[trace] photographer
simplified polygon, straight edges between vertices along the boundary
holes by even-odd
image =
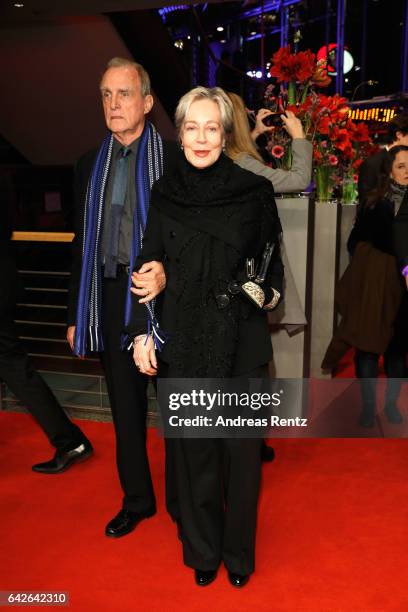
[[[269,167],[263,160],[254,143],[258,137],[274,130],[274,125],[265,125],[266,118],[277,114],[265,109],[260,109],[256,116],[256,123],[252,133],[250,130],[247,113],[243,100],[237,95],[233,93],[228,93],[234,109],[234,124],[233,131],[227,143],[226,151],[228,156],[243,168],[265,177],[272,182],[275,192],[280,193],[302,191],[306,189],[311,180],[313,147],[311,142],[306,139],[301,122],[290,110],[279,116],[286,130],[292,139],[292,165],[290,170]]]

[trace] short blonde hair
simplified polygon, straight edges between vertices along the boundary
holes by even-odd
[[[108,62],[106,66],[103,74],[111,68],[130,67],[134,68],[137,72],[139,76],[141,85],[141,92],[143,97],[151,94],[151,84],[149,75],[145,69],[142,65],[126,58],[118,57],[114,57]]]
[[[222,128],[226,135],[232,132],[233,126],[233,108],[230,100],[224,90],[218,87],[209,88],[201,86],[198,86],[188,92],[180,99],[175,112],[175,122],[178,133],[180,135],[186,116],[191,105],[194,101],[207,99],[215,102],[218,106],[220,111]]]
[[[252,139],[249,125],[247,112],[242,98],[236,94],[228,92],[227,94],[232,103],[233,111],[233,128],[226,142],[226,152],[229,157],[235,161],[243,154],[247,154],[259,161],[263,162],[263,160],[256,148]]]

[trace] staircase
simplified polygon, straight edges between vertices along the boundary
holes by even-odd
[[[70,274],[70,244],[67,240],[73,239],[71,234],[54,234],[55,241],[43,241],[37,232],[35,241],[29,239],[34,234],[20,232],[16,235],[17,255],[20,284],[20,293],[16,310],[16,319],[19,335],[35,365],[51,388],[67,413],[74,417],[105,421],[112,420],[104,375],[98,356],[94,355],[81,359],[74,357],[65,338],[68,290]],[[24,408],[4,385],[0,396],[1,408],[6,409],[20,409]],[[149,385],[149,417],[153,419],[155,411],[155,393],[153,385]]]

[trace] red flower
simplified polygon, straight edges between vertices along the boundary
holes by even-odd
[[[348,123],[348,128],[350,132],[350,137],[352,141],[359,142],[368,142],[370,139],[369,130],[367,125],[361,122],[357,124],[351,121]]]
[[[290,46],[279,48],[279,50],[272,56],[272,66],[270,70],[270,75],[277,78],[278,82],[289,81],[306,81],[312,77],[315,69],[315,54],[308,50],[291,55]]]
[[[317,162],[321,162],[323,158],[323,156],[319,149],[316,147],[314,147],[313,154],[313,159]]]
[[[317,130],[320,134],[329,135],[332,127],[332,121],[330,116],[324,116],[319,121]]]
[[[359,169],[363,162],[363,159],[359,158],[353,162],[352,166],[355,170],[359,170]]]
[[[349,132],[345,129],[340,129],[335,127],[331,136],[331,139],[335,147],[344,153],[350,148],[352,148],[349,136]]]
[[[284,148],[283,147],[279,145],[275,145],[272,149],[271,152],[274,157],[278,159],[282,158],[284,156],[285,152]]]
[[[330,155],[328,159],[329,159],[329,164],[332,166],[337,166],[339,161],[337,156],[333,155]]]

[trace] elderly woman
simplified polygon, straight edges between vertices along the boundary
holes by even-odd
[[[157,363],[153,337],[138,334],[146,329],[146,313],[135,297],[130,331],[134,337],[134,360],[141,372],[154,376],[158,365],[158,377],[194,378],[265,377],[272,352],[266,313],[278,303],[282,289],[283,270],[279,254],[280,224],[270,182],[238,167],[222,152],[232,128],[232,106],[222,89],[197,87],[182,97],[176,111],[176,122],[183,152],[174,171],[164,175],[153,187],[142,252],[135,268],[150,260],[166,261],[167,288],[164,293],[160,319],[161,328],[169,335]],[[260,439],[166,439],[166,487],[168,511],[177,523],[183,547],[184,563],[195,570],[196,583],[203,587],[215,579],[219,565],[223,561],[228,571],[231,584],[241,588],[254,570],[255,533],[260,473]],[[256,307],[245,295],[228,293],[230,282],[241,277],[248,259],[259,259],[267,242],[276,244],[265,282],[265,303],[262,309]]]

